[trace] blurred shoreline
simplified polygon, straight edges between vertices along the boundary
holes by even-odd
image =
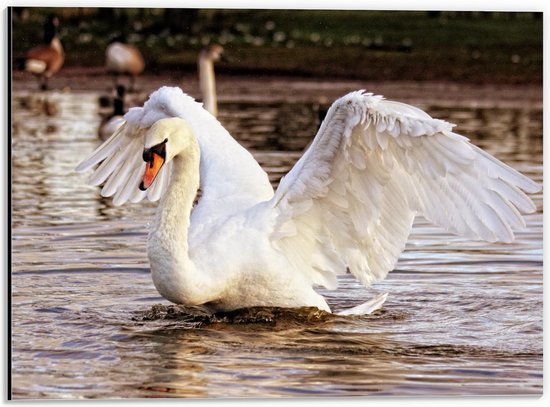
[[[41,43],[43,38],[43,23],[47,15],[54,13],[60,17],[59,36],[65,50],[65,75],[78,71],[100,74],[105,62],[105,49],[112,40],[120,36],[140,50],[145,60],[146,75],[183,76],[195,72],[198,54],[202,48],[210,44],[222,44],[228,61],[216,64],[216,75],[243,77],[291,77],[297,80],[395,82],[407,81],[469,83],[477,85],[494,84],[530,84],[543,86],[543,21],[541,12],[482,12],[420,11],[216,9],[50,8],[31,8],[13,8],[12,33],[12,46],[14,62],[23,59],[27,50]]]

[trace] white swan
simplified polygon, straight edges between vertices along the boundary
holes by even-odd
[[[212,114],[212,115],[217,116],[217,97],[215,84],[214,63],[222,59],[224,54],[224,48],[217,44],[215,44],[200,50],[198,61],[199,83],[202,95],[204,108]]]
[[[84,171],[103,161],[93,174],[90,183],[98,185],[105,181],[102,196],[112,196],[116,205],[129,201],[136,202],[147,196],[151,200],[161,199],[148,241],[148,252],[153,282],[162,296],[178,304],[206,304],[218,311],[252,306],[315,307],[330,311],[325,299],[313,289],[318,284],[334,290],[338,276],[349,270],[364,286],[383,279],[394,267],[405,245],[415,215],[419,214],[453,232],[472,239],[511,242],[514,237],[512,229],[526,227],[520,212],[535,212],[535,204],[524,194],[539,191],[539,185],[470,143],[468,139],[453,132],[451,124],[433,118],[417,108],[360,91],[350,93],[334,102],[311,145],[274,192],[265,173],[251,155],[235,141],[214,117],[178,88],[163,87],[152,94],[143,107],[130,109],[120,130],[77,167],[77,171]],[[367,313],[380,306],[385,296],[343,313]],[[200,184],[202,196],[194,208],[193,203]]]

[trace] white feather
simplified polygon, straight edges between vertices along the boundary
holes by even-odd
[[[337,212],[340,216],[331,224],[323,217],[324,211],[292,215],[292,206],[285,205],[285,213],[280,215],[277,227],[284,227],[284,222],[291,221],[298,227],[296,236],[300,236],[300,226],[307,216],[317,215],[318,230],[316,240],[331,240],[340,257],[356,277],[366,284],[382,279],[394,266],[404,246],[416,213],[451,231],[476,239],[511,241],[513,237],[512,229],[525,225],[518,212],[532,212],[535,208],[531,201],[518,187],[528,192],[536,192],[540,186],[471,144],[467,138],[452,132],[453,125],[431,117],[417,108],[359,92],[354,92],[336,101],[331,108],[316,138],[304,156],[304,160],[289,173],[275,194],[273,202],[300,202],[304,189],[297,185],[308,185],[307,196],[315,196],[314,204],[328,212]],[[339,179],[343,166],[334,164],[345,157],[356,170],[349,172],[346,189],[341,182],[337,188],[312,192],[319,173],[313,167],[329,168],[331,178]],[[341,150],[324,156],[316,150],[327,144],[339,145]],[[293,246],[293,236],[284,236],[278,246],[290,251]],[[348,209],[343,200],[363,203],[360,211]],[[368,230],[368,240],[348,239],[362,230]],[[355,125],[358,113],[363,119],[364,125]],[[357,159],[360,149],[366,163],[363,169],[363,160]],[[353,223],[341,222],[344,217],[350,217]],[[307,267],[308,259],[302,259],[302,267]]]

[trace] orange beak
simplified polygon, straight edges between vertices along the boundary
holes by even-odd
[[[151,185],[158,174],[163,165],[165,161],[163,157],[153,152],[151,155],[151,161],[146,162],[146,166],[144,174],[140,186],[139,185],[140,190],[145,191]]]

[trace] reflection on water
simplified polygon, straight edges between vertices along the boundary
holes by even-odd
[[[86,185],[87,174],[75,174],[74,167],[98,145],[97,130],[100,120],[98,93],[51,93],[46,95],[14,94],[12,154],[12,271],[13,397],[18,398],[147,397],[248,397],[257,396],[542,394],[542,193],[534,196],[539,212],[526,217],[528,226],[511,245],[464,241],[418,219],[395,271],[384,281],[367,290],[347,275],[341,279],[339,291],[322,291],[335,311],[362,302],[379,292],[390,292],[384,308],[370,316],[345,318],[306,309],[296,310],[260,309],[212,320],[195,310],[178,311],[158,295],[151,282],[145,250],[147,228],[157,204],[149,203],[114,207],[109,200],[99,197],[98,188]],[[313,99],[308,103],[228,103],[220,105],[220,121],[255,155],[275,185],[299,157],[315,133],[326,105]],[[508,106],[501,108],[421,106],[434,116],[459,124],[458,130],[494,155],[542,183],[542,109]]]

